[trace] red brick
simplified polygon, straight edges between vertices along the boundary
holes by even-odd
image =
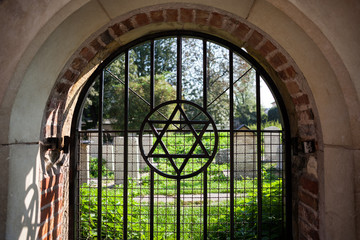
[[[310,120],[314,120],[314,115],[312,109],[309,109],[305,111],[308,116],[308,117]]]
[[[134,27],[134,26],[130,19],[127,19],[121,23],[127,28],[127,31],[129,31],[135,28]]]
[[[267,55],[275,50],[276,50],[276,48],[270,41],[266,41],[263,46],[260,47],[259,52],[263,57],[266,57]]]
[[[61,197],[63,193],[63,189],[62,187],[58,187],[53,189],[52,190],[41,195],[41,206],[44,206],[52,202],[53,202]]]
[[[80,52],[80,54],[79,52],[80,56],[87,60],[88,62],[92,60],[93,59],[95,55],[88,47],[84,47]]]
[[[103,46],[99,43],[97,39],[94,39],[91,43],[90,41],[90,46],[93,47],[96,52],[98,52],[104,49],[104,46]]]
[[[309,100],[307,95],[305,94],[304,94],[300,96],[295,98],[292,98],[294,104],[297,105],[305,105],[309,104]]]
[[[134,18],[139,28],[140,27],[146,25],[150,23],[150,21],[148,17],[145,13],[139,13],[141,14],[137,14]]]
[[[113,39],[110,34],[108,30],[107,30],[101,34],[100,37],[101,41],[106,45],[110,44],[113,40]]]
[[[299,190],[299,200],[304,204],[313,209],[317,211],[318,209],[318,199],[317,199],[309,194],[303,191],[304,190]]]
[[[62,229],[62,225],[58,225],[51,233],[52,234],[50,234],[44,239],[49,240],[55,240],[62,239],[58,237],[60,236],[62,232],[61,233]]]
[[[313,124],[300,124],[298,127],[299,136],[304,139],[310,140],[314,138],[316,134],[315,127]]]
[[[317,228],[319,227],[319,219],[316,213],[313,211],[300,204],[299,203],[298,211],[299,217],[303,219],[305,221],[311,224]]]
[[[294,66],[291,66],[287,68],[286,69],[279,72],[280,77],[284,80],[292,79],[296,77],[297,74],[294,68],[292,67]]]
[[[119,24],[117,23],[113,25],[109,28],[113,30],[115,37],[118,37],[125,33],[121,28]]]
[[[225,18],[225,23],[223,27],[223,30],[230,32],[233,34],[234,34],[234,30],[236,29],[239,24],[239,21],[236,20],[232,18]]]
[[[310,192],[314,194],[318,194],[318,182],[314,180],[312,180],[305,176],[302,176],[300,179],[300,184],[304,189],[309,191]]]
[[[178,10],[176,9],[167,9],[165,13],[166,18],[168,22],[176,22],[178,18]]]
[[[223,15],[215,12],[213,12],[210,19],[210,25],[214,27],[221,28],[223,23],[224,19]]]
[[[58,224],[62,222],[62,213],[60,213],[53,218],[46,222],[39,228],[39,232],[38,237],[41,238],[45,236],[49,233],[54,230],[54,229]],[[47,237],[46,239],[48,239]]]
[[[156,23],[160,22],[164,22],[163,10],[159,10],[157,11],[152,11],[150,12],[150,16],[151,22]]]
[[[247,25],[244,24],[239,22],[238,25],[233,32],[233,35],[238,38],[242,40],[244,40],[246,35],[249,33],[250,29]]]
[[[61,94],[66,94],[69,90],[72,85],[73,84],[61,82],[58,82],[55,87],[56,91]]]
[[[287,61],[286,57],[281,53],[279,52],[277,53],[273,56],[271,57],[269,61],[273,68],[275,69],[285,64],[286,62],[287,64]]]
[[[71,66],[72,68],[78,71],[80,71],[86,66],[88,62],[85,60],[81,58],[76,58],[72,61]]]
[[[180,11],[180,21],[183,23],[188,23],[192,22],[193,18],[193,9],[187,9],[181,8]]]
[[[197,9],[196,11],[195,9],[195,23],[196,23],[200,25],[207,25],[208,19],[209,21],[210,13],[207,11]]]
[[[314,115],[311,109],[307,109],[307,110],[299,112],[298,113],[298,119],[299,121],[314,120]]]
[[[51,205],[50,205],[44,209],[41,210],[40,223],[44,222],[45,220],[50,218],[54,215],[60,212],[62,212],[61,211],[63,207],[63,201],[62,199],[58,201],[55,204]]]
[[[251,48],[256,48],[257,45],[258,47],[258,45],[263,39],[263,35],[258,32],[254,30],[252,34],[248,40],[247,42],[248,46],[253,47]]]
[[[300,89],[297,83],[298,82],[292,81],[288,81],[285,83],[289,93],[291,94],[289,95],[293,95],[296,94],[300,92]]]
[[[77,80],[78,75],[79,74],[75,73],[72,71],[68,69],[64,74],[62,78],[66,79],[71,82],[75,82],[76,78]]]
[[[303,221],[301,220],[299,220],[299,232],[304,236],[300,239],[315,240],[319,240],[319,237],[318,230],[313,228]]]
[[[60,174],[54,175],[47,178],[44,178],[41,182],[41,189],[42,191],[52,187],[59,184],[63,182],[63,175],[61,172]]]

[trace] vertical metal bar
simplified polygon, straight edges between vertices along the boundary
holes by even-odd
[[[181,197],[180,193],[181,189],[181,181],[180,176],[179,176],[178,175],[177,182],[177,217],[177,231],[176,229],[177,235],[177,240],[181,240]],[[180,175],[180,172],[179,174]]]
[[[230,51],[229,54],[230,81],[230,113],[230,167],[230,233],[231,239],[234,239],[235,234],[235,230],[234,205],[234,197],[235,199],[234,192],[234,168],[235,170],[234,161],[234,105],[233,96],[234,92],[233,88],[233,51]]]
[[[257,70],[256,72],[256,100],[257,122],[257,191],[258,205],[257,234],[257,239],[261,239],[262,235],[262,188],[261,159],[261,109],[260,88],[260,76]]]
[[[177,39],[177,90],[177,100],[181,100],[183,98],[181,97],[182,91],[182,40],[181,36],[178,36]]]
[[[154,57],[155,53],[154,40],[152,40],[151,43],[151,66],[150,87],[150,107],[151,111],[154,108],[155,104],[155,87],[154,89],[155,84],[154,81],[156,80],[154,79],[155,73],[155,59]],[[154,171],[151,167],[150,170],[150,239],[152,240],[154,237]]]
[[[285,114],[282,114],[284,119],[285,124],[285,160],[283,160],[283,167],[285,167],[285,184],[286,210],[285,208],[286,214],[286,222],[285,220],[286,226],[286,231],[285,235],[286,235],[285,239],[289,239],[290,240],[293,238],[292,235],[292,195],[291,162],[291,139],[289,122],[288,117],[285,112]]]
[[[98,139],[98,193],[97,191],[98,197],[98,217],[97,228],[98,238],[101,238],[102,234],[102,181],[102,148],[103,138],[102,140],[103,132],[103,104],[104,96],[103,98],[104,92],[104,69],[101,73],[101,77],[99,87],[99,113],[98,111],[99,117]]]
[[[77,127],[72,136],[71,134],[71,141],[70,148],[70,165],[69,178],[69,182],[75,184],[69,184],[69,219],[73,219],[73,222],[70,222],[69,227],[69,236],[77,239],[80,234],[80,210],[79,205],[80,185],[78,167],[79,166],[80,154],[79,147],[80,149],[79,134],[79,130]]]
[[[206,40],[203,40],[203,106],[205,113],[207,110],[207,92],[208,88],[207,79],[208,78],[207,73],[207,44]],[[208,182],[207,175],[207,169],[205,169],[203,173],[204,178],[203,179],[204,196],[203,215],[203,239],[207,239],[207,209],[208,201],[207,180]]]
[[[124,204],[123,209],[123,229],[124,227],[123,234],[124,240],[128,239],[127,238],[128,216],[128,122],[129,100],[129,54],[128,50],[125,54],[125,87],[124,92],[125,90],[124,103],[124,191],[123,195],[124,199],[123,204]]]
[[[150,106],[151,110],[154,108],[155,104],[155,51],[154,40],[151,40],[150,55]]]
[[[177,101],[181,100],[182,86],[182,40],[181,36],[178,36],[177,39]],[[180,240],[181,222],[181,198],[180,200],[181,194],[180,196],[181,190],[181,185],[180,172],[177,179],[177,240]]]
[[[206,112],[207,110],[207,101],[208,81],[208,76],[209,78],[207,71],[207,41],[205,40],[203,40],[203,107]]]

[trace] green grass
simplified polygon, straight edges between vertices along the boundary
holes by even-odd
[[[279,239],[283,228],[282,213],[282,181],[270,172],[263,170],[263,210],[262,214],[263,218],[263,234],[262,239]],[[103,188],[102,195],[102,239],[123,239],[123,186],[119,185],[114,188]],[[128,188],[128,239],[149,239],[149,204],[134,200],[150,187],[145,185],[141,186],[139,182],[130,180]],[[234,214],[235,218],[235,227],[236,239],[255,239],[257,226],[257,190],[252,187],[245,187],[246,195],[241,195],[244,197],[236,197]],[[84,184],[80,189],[80,229],[81,239],[94,239],[98,238],[97,229],[97,188]],[[203,213],[202,202],[181,202],[181,222],[186,223],[181,226],[182,233],[182,239],[203,239]],[[209,202],[208,209],[208,239],[228,239],[229,235],[230,217],[229,213],[230,211],[228,201],[219,202]],[[176,239],[176,208],[175,201],[166,203],[158,202],[155,203],[154,213],[155,239]],[[170,182],[163,179],[157,187],[155,184],[155,194],[163,194],[168,196],[172,196],[176,194],[175,189],[171,189],[175,184],[171,185]],[[185,180],[181,187],[181,194],[191,194],[202,193],[197,186],[188,186]],[[246,180],[239,180],[237,184],[256,184],[255,180],[250,181]],[[212,181],[207,190],[212,191]],[[227,193],[230,187],[227,185]],[[223,184],[228,184],[226,180]]]
[[[102,192],[102,235],[98,237],[97,228],[97,214],[98,210],[97,199],[97,186],[84,184],[80,187],[79,200],[80,224],[79,229],[80,239],[123,239],[124,204],[123,199],[123,185],[115,185],[110,188],[104,186]],[[278,172],[271,165],[265,164],[263,169],[262,190],[262,222],[263,234],[262,239],[279,239],[284,226],[282,196],[283,183],[275,173]],[[252,178],[234,179],[235,207],[234,211],[235,221],[235,239],[257,239],[257,213],[258,209],[257,188],[257,178]],[[141,178],[136,180],[128,179],[128,198],[127,202],[128,216],[128,224],[127,235],[128,239],[149,239],[150,229],[149,202],[139,202],[139,197],[147,197],[150,193],[150,181],[149,168],[141,170]],[[181,231],[181,238],[198,240],[203,239],[203,201],[181,201]],[[230,239],[230,214],[229,200],[224,201],[209,201],[207,210],[208,214],[208,239]],[[176,239],[176,201],[160,202],[156,201],[154,209],[154,239]],[[211,163],[207,169],[207,193],[230,193],[230,180],[228,174],[230,167],[230,163],[218,164]],[[192,134],[184,134],[176,135],[170,133],[164,141],[170,153],[186,154],[190,149],[194,140]],[[177,193],[177,180],[166,178],[155,173],[154,184],[154,194],[174,199]],[[204,194],[204,172],[191,178],[181,180],[181,194]],[[175,171],[167,159],[159,158],[153,160],[159,170],[171,175],[176,175]],[[191,173],[201,168],[207,159],[190,159],[182,173]],[[229,148],[229,138],[228,133],[219,133],[219,149]],[[203,137],[204,146],[210,152],[214,143],[214,138],[207,133]],[[112,172],[107,169],[103,160],[102,171],[105,182],[113,181],[114,176]],[[92,178],[97,178],[97,159],[91,159],[90,172]],[[202,154],[202,149],[198,146],[193,153]],[[164,153],[159,147],[156,153]],[[180,158],[178,166],[182,165]]]

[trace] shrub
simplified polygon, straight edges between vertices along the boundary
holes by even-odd
[[[92,158],[91,156],[90,161],[90,177],[93,178],[97,178],[98,176],[98,158]],[[106,160],[104,159],[102,159],[102,165],[101,163],[102,169],[102,175],[103,177],[112,178],[114,177],[114,173],[108,169],[107,170],[106,164]]]

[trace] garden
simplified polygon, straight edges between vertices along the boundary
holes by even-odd
[[[127,239],[150,239],[150,194],[151,184],[149,167],[141,170],[139,179],[129,179],[127,186],[127,202],[124,204],[124,184],[112,185],[114,173],[106,167],[106,161],[102,160],[102,179],[105,184],[102,188],[102,202],[101,206],[102,218],[102,234],[101,239],[124,239],[124,206],[127,210]],[[229,163],[217,163],[213,161],[206,170],[206,188],[209,198],[207,205],[207,239],[230,239],[230,186]],[[280,171],[274,163],[262,163],[261,200],[261,239],[281,239],[284,228],[284,205],[283,180]],[[258,239],[258,205],[259,201],[258,194],[258,178],[242,177],[234,179],[234,219],[235,239]],[[181,239],[204,239],[204,211],[203,200],[204,188],[204,172],[191,178],[181,180],[180,190],[181,194]],[[156,173],[154,173],[154,239],[176,239],[176,199],[178,188],[176,180],[166,178]],[[99,238],[97,233],[98,215],[98,189],[95,183],[83,183],[80,188],[79,217],[79,239],[94,239]],[[181,135],[176,133],[167,137],[166,144],[171,152],[187,152],[193,140],[191,135]],[[168,173],[175,171],[167,159],[157,158],[153,160],[159,170]],[[228,133],[219,133],[219,149],[226,149],[229,145],[229,138]],[[184,171],[190,171],[201,168],[204,163],[197,159],[191,159]],[[90,179],[97,179],[97,158],[92,158],[90,162]],[[212,138],[204,134],[204,144],[206,148],[213,145]],[[194,153],[202,150],[198,147]],[[160,148],[157,152],[162,152]]]

